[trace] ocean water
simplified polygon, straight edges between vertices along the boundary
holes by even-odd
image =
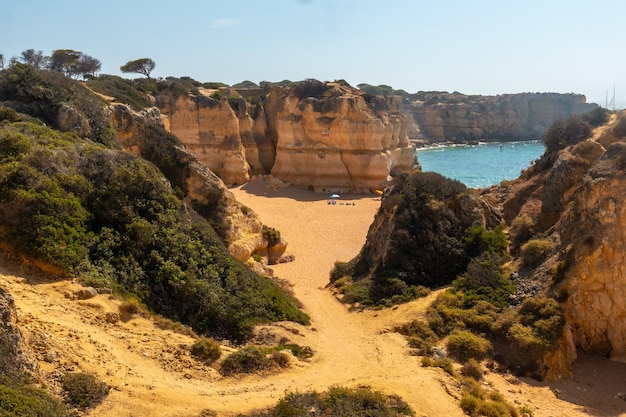
[[[538,141],[481,143],[477,145],[464,145],[433,147],[418,149],[417,157],[423,171],[431,171],[459,181],[471,188],[484,188],[498,184],[504,180],[510,180],[519,177],[521,171],[527,168],[544,153],[545,148],[542,141]]]

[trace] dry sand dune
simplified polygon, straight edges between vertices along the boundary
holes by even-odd
[[[288,243],[288,252],[295,255],[295,262],[275,266],[275,275],[293,283],[295,293],[312,319],[311,327],[279,322],[271,331],[288,336],[292,342],[312,347],[316,355],[308,362],[298,362],[284,372],[270,375],[223,378],[212,368],[203,365],[189,356],[191,338],[156,328],[151,321],[140,317],[112,324],[103,319],[107,311],[117,311],[120,302],[106,295],[100,295],[88,301],[68,301],[64,294],[79,287],[76,283],[42,281],[6,266],[2,269],[3,285],[14,295],[20,319],[20,326],[40,352],[42,370],[53,375],[60,369],[81,370],[94,373],[114,387],[104,403],[89,414],[95,416],[197,416],[203,410],[215,410],[221,415],[231,415],[271,406],[288,391],[322,390],[332,385],[364,385],[401,396],[414,408],[417,416],[463,416],[457,401],[458,390],[453,380],[438,369],[422,368],[419,359],[410,355],[403,338],[390,330],[396,325],[421,315],[434,296],[388,310],[350,313],[325,288],[330,270],[336,260],[348,260],[357,254],[365,240],[367,230],[380,203],[374,196],[343,196],[335,206],[327,204],[327,196],[292,188],[271,189],[260,179],[232,190],[240,201],[254,209],[267,225],[277,228]],[[592,357],[584,357],[578,365],[575,380],[552,384],[489,374],[486,381],[498,388],[510,400],[533,407],[535,416],[626,416],[626,402],[616,397],[617,392],[626,392],[626,366]]]

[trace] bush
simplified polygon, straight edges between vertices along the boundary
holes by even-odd
[[[510,309],[504,311],[493,326],[493,332],[498,344],[504,346],[497,351],[503,362],[520,373],[530,373],[541,378],[543,370],[539,368],[539,364],[546,353],[556,348],[565,322],[562,310],[556,300],[543,297],[530,297],[523,301],[518,311]]]
[[[224,361],[221,366],[220,371],[223,375],[228,376],[244,373],[254,373],[260,371],[271,369],[274,365],[274,363],[271,359],[267,358],[264,351],[256,347],[249,346],[229,355]]]
[[[122,316],[129,318],[135,315],[141,313],[144,308],[138,300],[132,298],[122,302],[119,307],[119,311]]]
[[[532,268],[536,267],[544,261],[552,249],[553,245],[551,239],[532,239],[521,246],[521,256],[523,264],[528,267]]]
[[[556,121],[546,132],[543,137],[544,142],[546,145],[547,152],[555,152],[570,145],[574,145],[588,138],[591,133],[591,126],[585,118],[581,116],[573,116],[569,119]]]
[[[94,375],[83,373],[64,373],[62,380],[62,387],[70,405],[82,408],[90,408],[100,403],[108,394],[109,388],[105,383],[100,381]]]
[[[136,109],[141,110],[150,107],[153,105],[145,93],[136,87],[137,80],[129,80],[118,76],[102,74],[96,78],[91,79],[87,84],[91,89],[107,96],[115,98],[117,102],[128,104]],[[152,93],[157,88],[155,84]],[[145,89],[145,83],[143,87]]]
[[[295,344],[280,344],[280,345],[267,349],[267,353],[271,353],[283,350],[290,350],[293,355],[299,359],[307,359],[312,357],[314,353],[310,347],[306,346],[302,346]]]
[[[504,231],[504,225],[501,224],[492,230],[488,230],[483,226],[472,226],[466,230],[464,240],[465,246],[465,250],[468,256],[472,257],[476,257],[486,252],[497,254],[501,256],[506,256],[508,247],[508,239]]]
[[[331,272],[330,278],[330,282],[334,282],[342,278],[347,277],[352,277],[354,273],[354,266],[355,262],[354,260],[350,262],[342,262],[338,261],[334,263],[334,267]]]
[[[378,417],[389,417],[414,416],[415,414],[406,402],[397,396],[386,396],[378,391],[374,391],[368,388],[348,388],[335,386],[323,393],[312,392],[302,393],[288,393],[281,399],[275,407],[265,412],[250,414],[255,417],[290,417],[305,416],[318,417],[329,415],[336,417],[353,417],[357,416]]]
[[[268,247],[271,247],[275,245],[281,241],[281,236],[279,231],[273,228],[263,225],[262,231],[262,235],[264,239],[268,242]]]
[[[70,415],[64,405],[45,391],[25,385],[21,385],[13,387],[5,385],[0,382],[0,417],[12,417],[16,416],[25,417],[69,417]]]
[[[399,333],[407,337],[409,346],[412,348],[417,349],[420,354],[426,354],[430,353],[432,345],[436,343],[438,339],[436,335],[426,322],[419,320],[414,320],[395,329]]]
[[[462,291],[465,295],[465,306],[469,308],[473,306],[480,300],[486,301],[499,308],[505,308],[509,303],[509,296],[515,292],[515,287],[509,279],[502,267],[504,258],[494,253],[485,252],[478,257],[472,259],[469,263],[465,273],[452,283],[452,288],[457,291]]]
[[[533,236],[534,232],[534,228],[535,224],[533,219],[527,214],[522,214],[514,219],[511,224],[510,231],[513,243],[516,245],[520,245],[525,242]]]
[[[495,391],[486,392],[476,381],[471,378],[467,378],[462,381],[462,392],[460,405],[464,412],[472,417],[476,416],[497,417],[518,417],[517,409],[506,401],[499,392]]]
[[[468,331],[462,330],[455,330],[450,335],[447,342],[447,349],[449,354],[462,362],[468,361],[470,359],[483,359],[491,349],[491,345],[489,341]]]
[[[212,363],[217,360],[221,357],[221,347],[218,342],[211,338],[203,337],[194,342],[191,348],[191,354],[196,357],[209,363]]]
[[[0,122],[6,120],[10,122],[14,122],[18,121],[20,117],[19,116],[17,112],[13,109],[8,107],[0,106]]]
[[[461,373],[465,376],[471,377],[476,380],[481,380],[483,377],[483,370],[479,362],[474,358],[470,358],[461,368]]]

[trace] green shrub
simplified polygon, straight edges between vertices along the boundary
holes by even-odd
[[[72,108],[85,119],[89,121],[90,131],[89,138],[97,142],[109,145],[113,143],[113,133],[108,116],[104,110],[105,101],[80,83],[56,71],[38,70],[29,65],[18,63],[0,72],[0,101],[9,100],[20,105],[20,112],[40,119],[50,126],[58,126],[58,118],[59,110],[65,105]]]
[[[521,256],[523,264],[531,268],[534,268],[544,261],[552,249],[553,245],[552,241],[549,239],[532,239],[521,246]]]
[[[268,247],[271,247],[275,245],[281,241],[281,236],[279,231],[273,228],[263,225],[262,231],[262,235],[264,239],[268,242]]]
[[[499,392],[495,391],[486,392],[476,381],[470,378],[467,378],[462,381],[462,393],[460,403],[461,407],[465,413],[471,416],[502,417],[518,417],[517,409],[506,401]]]
[[[483,370],[479,362],[474,358],[470,358],[467,362],[464,363],[461,369],[461,373],[465,376],[471,377],[476,380],[481,380],[483,377]]]
[[[472,226],[465,231],[464,244],[465,242],[465,250],[468,256],[472,257],[476,257],[486,252],[497,254],[501,256],[506,256],[508,247],[508,239],[504,231],[504,225],[501,224],[492,230],[488,230],[483,226]]]
[[[409,346],[412,348],[417,349],[421,355],[430,353],[432,345],[436,343],[438,339],[436,335],[426,322],[419,320],[414,320],[394,329],[399,333],[407,337]]]
[[[357,416],[378,417],[388,417],[415,416],[414,412],[407,403],[397,396],[386,396],[380,392],[365,388],[348,388],[335,386],[323,393],[312,392],[300,393],[288,393],[281,399],[275,407],[265,412],[250,414],[255,417],[286,417],[309,416],[320,417],[326,415],[331,415],[335,417],[353,417]]]
[[[127,104],[139,110],[147,108],[153,105],[145,93],[148,92],[156,93],[156,83],[151,87],[147,86],[146,81],[139,87],[135,84],[139,81],[126,79],[118,76],[102,74],[95,78],[89,80],[87,84],[91,89],[107,96],[113,97],[117,102]]]
[[[543,370],[538,367],[544,355],[558,346],[558,341],[561,335],[565,320],[561,308],[555,299],[541,297],[530,297],[523,301],[518,311],[509,308],[503,312],[493,326],[493,334],[498,344],[504,346],[498,352],[499,358],[518,373],[530,373],[541,379]]]
[[[447,349],[449,354],[462,362],[468,361],[470,359],[482,359],[491,351],[491,343],[486,339],[464,330],[455,330],[450,335],[447,342]]]
[[[290,350],[293,355],[299,359],[307,359],[312,357],[314,353],[310,347],[306,346],[302,346],[295,344],[280,344],[280,345],[266,349],[266,353],[271,353],[277,351],[286,350]]]
[[[105,383],[100,381],[93,375],[85,373],[68,373],[63,374],[62,383],[62,388],[70,405],[82,408],[90,408],[102,402],[109,392],[109,388]]]
[[[223,375],[228,376],[244,373],[254,373],[260,371],[271,369],[274,366],[274,362],[266,356],[265,352],[261,349],[253,346],[249,346],[231,354],[225,359],[221,365],[220,371]]]
[[[220,344],[218,342],[211,338],[202,337],[193,343],[191,350],[191,354],[196,357],[209,363],[212,363],[220,358],[222,353]]]
[[[512,239],[515,245],[520,245],[525,242],[533,236],[534,232],[534,220],[527,214],[522,214],[514,219],[511,224],[510,231]]]
[[[21,385],[13,387],[0,383],[0,417],[13,417],[17,416],[24,417],[69,417],[70,414],[62,403],[45,391],[25,385]]]
[[[348,262],[342,262],[338,261],[334,263],[334,267],[331,272],[330,277],[330,282],[334,282],[342,278],[347,277],[352,277],[354,273],[354,268],[355,260]]]
[[[504,258],[494,253],[485,252],[470,261],[464,274],[457,279],[452,284],[452,288],[457,291],[462,291],[465,296],[465,307],[470,308],[479,301],[485,301],[499,308],[504,308],[509,305],[509,296],[515,292],[515,287],[509,279],[507,273],[502,267]]]
[[[546,132],[543,137],[544,142],[546,145],[547,152],[554,152],[564,148],[567,146],[576,144],[588,138],[591,133],[591,126],[587,120],[581,116],[573,116],[568,119],[556,121]]]
[[[8,107],[0,106],[0,122],[6,120],[10,122],[14,122],[18,121],[20,117],[19,116],[17,112],[13,109]]]
[[[432,365],[433,367],[437,367],[442,369],[451,376],[456,377],[456,372],[454,369],[453,362],[448,358],[442,358],[440,359],[436,359],[432,361]]]

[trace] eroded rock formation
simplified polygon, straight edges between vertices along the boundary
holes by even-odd
[[[626,189],[626,113],[623,112],[595,130],[590,138],[547,153],[518,180],[493,189],[489,193],[504,193],[503,211],[508,224],[525,215],[532,220],[532,233],[548,236],[553,241],[553,249],[542,264],[530,271],[522,271],[526,284],[534,282],[534,292],[555,295],[560,301],[566,317],[566,324],[557,350],[546,355],[547,378],[554,379],[570,376],[569,368],[578,349],[607,356],[615,360],[626,361],[626,209],[624,205]]]
[[[271,172],[274,176],[294,184],[320,190],[332,190],[369,191],[384,187],[389,176],[411,169],[415,162],[415,148],[409,143],[406,131],[406,118],[400,111],[399,101],[395,102],[372,96],[367,96],[342,83],[322,83],[312,80],[297,85],[291,89],[275,88],[267,95],[268,133],[276,145],[276,157]]]
[[[569,264],[559,288],[568,295],[563,304],[567,320],[572,330],[574,343],[584,350],[603,354],[617,360],[626,361],[626,207],[623,202],[626,191],[626,143],[622,142],[609,146],[604,154],[588,171],[572,199],[571,207],[557,227],[562,241],[563,261]]]
[[[185,148],[218,175],[227,184],[240,184],[248,180],[250,175],[272,175],[284,181],[318,190],[331,189],[337,191],[370,191],[384,187],[389,177],[412,168],[415,163],[415,150],[406,133],[407,120],[402,111],[399,97],[387,99],[365,95],[360,91],[342,83],[323,83],[309,79],[290,88],[277,86],[267,87],[262,96],[246,101],[227,89],[220,101],[201,94],[161,93],[156,99],[157,106],[168,119],[166,125],[181,141]]]
[[[17,325],[17,314],[14,299],[10,294],[0,287],[0,363],[1,369],[0,374],[8,375],[20,372],[32,372],[37,369],[37,363],[28,350],[22,334]]]
[[[228,185],[245,183],[249,178],[249,169],[242,140],[242,131],[251,135],[252,120],[245,113],[240,119],[247,123],[242,129],[238,115],[232,109],[227,98],[219,100],[203,95],[181,94],[167,91],[156,97],[156,103],[162,113],[168,116],[168,129],[179,138],[187,150],[219,176]]]

